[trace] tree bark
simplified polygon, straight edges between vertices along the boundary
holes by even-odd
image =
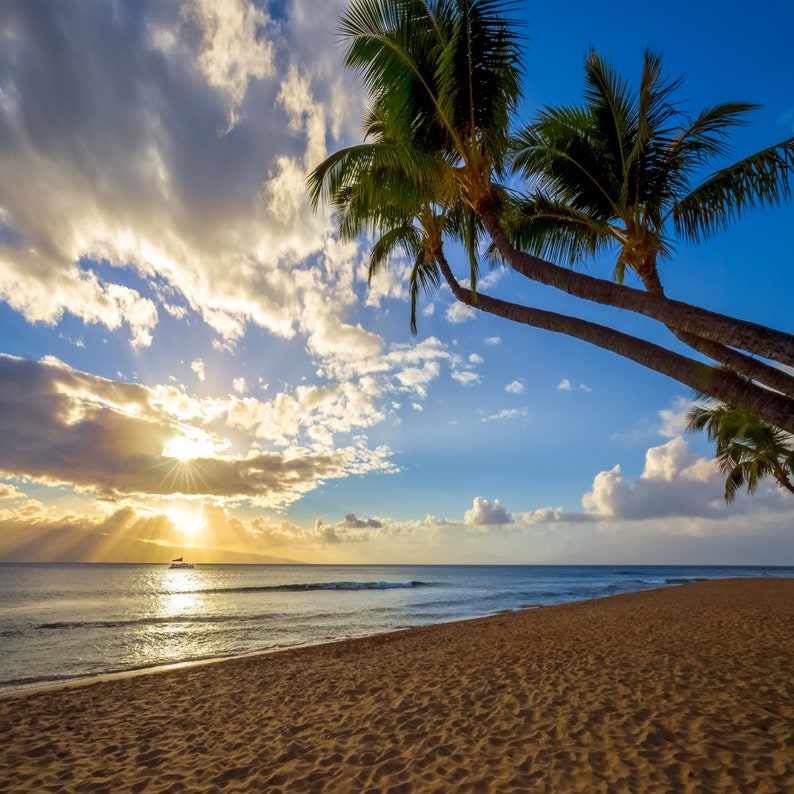
[[[631,311],[650,317],[680,331],[766,358],[781,364],[794,366],[794,335],[711,311],[679,301],[590,276],[559,266],[515,248],[505,233],[491,204],[490,198],[484,198],[478,202],[476,210],[496,248],[511,268],[529,279],[555,288],[582,299]]]
[[[681,332],[674,328],[670,328],[671,332],[681,341],[685,344],[717,362],[789,397],[794,399],[794,378],[783,371],[745,354],[728,347],[694,335]]]
[[[720,364],[755,381],[784,394],[794,399],[794,378],[783,371],[766,363],[727,346],[699,336],[683,332],[672,326],[667,327],[675,337],[688,346]],[[658,273],[655,261],[648,261],[644,267],[635,269],[646,291],[651,294],[666,297]]]
[[[512,321],[577,338],[636,362],[729,405],[741,405],[771,424],[794,434],[794,401],[782,395],[748,382],[734,374],[686,357],[643,339],[582,319],[512,303],[464,288],[454,276],[441,247],[434,251],[442,273],[456,298],[469,306]]]

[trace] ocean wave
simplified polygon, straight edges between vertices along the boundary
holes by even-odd
[[[185,591],[194,594],[248,593],[267,592],[292,592],[315,591],[380,591],[394,589],[407,589],[436,586],[432,583],[415,580],[402,582],[371,581],[367,582],[347,581],[321,582],[302,582],[277,585],[245,586],[222,588],[201,589],[193,591]]]

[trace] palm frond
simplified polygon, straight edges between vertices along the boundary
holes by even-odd
[[[564,262],[573,267],[582,264],[584,260],[593,256],[603,247],[614,242],[612,230],[609,224],[564,202],[554,200],[540,193],[517,200],[513,216],[506,222],[506,226],[516,246],[542,257]]]
[[[411,305],[410,326],[412,334],[416,335],[418,331],[416,311],[419,293],[431,293],[438,287],[441,278],[437,263],[433,260],[428,260],[422,252],[418,252],[412,268],[409,280]]]
[[[461,139],[469,142],[470,146],[480,145],[487,154],[497,173],[501,173],[506,153],[510,119],[521,94],[521,36],[518,32],[519,21],[507,15],[519,5],[515,2],[497,2],[493,0],[456,0],[452,2],[438,4],[438,17],[443,18],[444,34],[443,48],[439,52],[435,77],[440,101]]]
[[[611,65],[598,56],[595,50],[591,50],[585,65],[585,79],[584,98],[592,118],[591,129],[599,135],[603,156],[610,167],[604,173],[609,179],[609,194],[619,196],[624,204],[628,199],[628,184],[624,178],[638,128],[638,109],[631,100],[627,81],[620,77]]]
[[[370,283],[373,278],[385,265],[396,249],[400,249],[406,256],[418,257],[422,250],[419,230],[410,222],[406,222],[386,231],[374,244],[370,253],[368,279]]]
[[[763,478],[772,477],[780,484],[790,490],[794,490],[790,481],[794,471],[794,438],[786,432],[764,422],[748,410],[710,400],[705,404],[697,404],[688,411],[686,430],[690,432],[705,430],[710,440],[716,442],[715,460],[720,471],[726,474],[725,500],[731,502],[742,487],[746,486],[748,493],[753,493]]]
[[[790,180],[794,171],[794,136],[781,143],[756,153],[717,172],[676,203],[672,209],[672,218],[677,232],[688,240],[699,242],[717,231],[724,229],[740,217],[744,211],[765,206],[771,206],[789,200],[791,196]]]

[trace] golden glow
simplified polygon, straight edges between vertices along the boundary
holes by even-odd
[[[213,457],[216,453],[216,449],[212,439],[203,434],[197,433],[190,435],[181,435],[171,438],[163,449],[163,456],[177,459],[181,462],[187,462],[199,458]]]
[[[178,532],[185,536],[194,536],[200,534],[203,524],[202,507],[201,502],[184,499],[179,499],[171,502],[166,509],[165,514],[172,523]]]

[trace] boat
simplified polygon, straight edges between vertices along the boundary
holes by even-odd
[[[195,565],[184,561],[184,551],[185,535],[183,530],[182,535],[182,540],[181,553],[180,557],[172,559],[169,569],[193,569]]]

